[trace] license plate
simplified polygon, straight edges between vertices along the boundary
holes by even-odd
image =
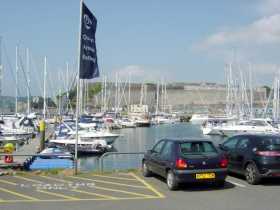
[[[214,179],[215,177],[215,173],[203,173],[199,174],[196,174],[196,179]]]

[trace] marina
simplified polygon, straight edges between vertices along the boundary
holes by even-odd
[[[203,210],[235,210],[239,209],[258,210],[279,210],[278,198],[280,191],[280,66],[278,48],[280,40],[280,0],[198,2],[173,1],[132,1],[112,2],[81,0],[71,1],[61,0],[56,2],[31,0],[27,2],[12,0],[1,3],[0,12],[0,210],[70,210],[75,209],[118,210],[127,209],[180,210],[184,209]]]

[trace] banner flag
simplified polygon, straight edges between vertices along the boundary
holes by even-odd
[[[90,10],[87,7],[83,2],[82,4],[81,24],[81,28],[80,57],[80,61],[79,78],[82,79],[90,79],[94,78],[99,77],[99,70],[97,60],[97,54],[96,49],[95,36],[97,24],[97,20]]]

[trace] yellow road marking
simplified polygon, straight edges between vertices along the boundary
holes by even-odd
[[[16,186],[18,184],[5,180],[0,180],[1,183],[12,185]]]
[[[44,193],[46,194],[55,196],[63,198],[70,200],[79,200],[79,198],[74,197],[65,195],[52,192],[40,190],[36,190],[39,192]]]
[[[97,177],[101,177],[113,179],[121,180],[136,181],[138,180],[128,178],[116,177],[111,176],[101,175],[92,174],[91,176]]]
[[[85,194],[92,195],[104,198],[109,199],[115,200],[119,198],[116,197],[108,196],[107,195],[99,194],[91,192],[84,191],[80,190],[72,190],[72,191],[81,193]]]
[[[130,173],[131,175],[132,176],[140,182],[144,184],[147,188],[154,192],[159,198],[165,198],[165,196],[157,190],[151,185],[144,180],[140,178],[136,175],[134,173]]]
[[[28,178],[21,176],[14,176],[12,177],[16,177],[16,178],[31,182],[40,184],[45,183],[37,180],[36,180]]]
[[[132,176],[130,174],[126,173],[118,173],[119,175],[130,176]]]
[[[143,196],[141,197],[148,198],[152,196],[150,195],[149,195],[138,193],[132,192],[121,190],[120,190],[109,188],[100,187],[94,186],[94,188],[103,190],[107,191],[118,192],[126,194],[134,195],[139,196]]]
[[[55,199],[37,200],[6,200],[0,201],[0,203],[23,203],[40,202],[69,202],[86,201],[112,201],[112,199],[99,198],[96,198],[92,199],[77,199],[73,200],[65,199]],[[150,197],[128,197],[118,198],[115,200],[131,200],[154,199],[158,199],[158,197],[152,196]]]
[[[36,201],[39,199],[29,196],[19,193],[9,190],[5,189],[0,187],[0,189],[1,191],[9,193],[16,196],[24,198],[30,200]]]
[[[123,186],[137,188],[145,188],[143,189],[147,188],[145,186],[131,185],[119,183],[106,181],[100,180],[91,179],[83,177],[68,176],[68,177],[76,179],[80,179],[89,181],[102,183],[110,184],[114,185]]]
[[[70,181],[65,180],[52,177],[42,175],[38,176],[40,177],[51,180],[65,183],[73,183]]]

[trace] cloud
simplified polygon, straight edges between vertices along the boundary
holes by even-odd
[[[280,13],[280,0],[259,0],[259,2],[256,7],[257,11],[258,12],[262,15],[270,15],[278,13]]]
[[[213,34],[208,37],[200,43],[195,46],[196,49],[205,50],[213,47],[217,47],[232,46],[241,47],[245,45],[260,45],[275,44],[280,43],[280,14],[276,14],[268,17],[264,17],[255,21],[249,25],[245,26],[235,29],[221,31]]]

